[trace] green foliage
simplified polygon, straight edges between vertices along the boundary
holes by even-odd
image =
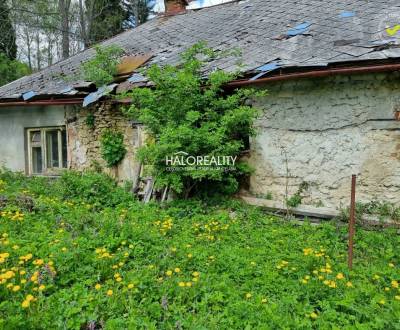
[[[110,45],[105,47],[95,46],[96,55],[90,60],[86,62],[82,65],[82,74],[84,80],[94,82],[98,86],[102,86],[110,83],[114,80],[114,76],[117,72],[117,66],[124,51],[121,48],[114,45]]]
[[[106,130],[102,135],[100,140],[101,144],[101,153],[103,158],[106,162],[108,167],[116,166],[124,157],[127,151],[124,142],[124,138],[122,132],[115,132],[111,130]]]
[[[8,58],[2,53],[0,53],[0,86],[4,85],[21,77],[29,74],[30,72],[28,66],[16,60],[11,60]]]
[[[380,219],[388,218],[392,220],[400,222],[400,207],[392,203],[374,200],[367,203],[357,202],[356,205],[356,221],[359,223],[363,223],[363,216],[366,215],[376,216]],[[347,222],[349,218],[350,214],[350,208],[341,209],[341,213],[338,219],[342,221]]]
[[[294,195],[287,199],[287,206],[290,207],[295,208],[300,205],[301,205],[302,201],[302,198],[300,194],[296,192]]]
[[[162,207],[135,202],[108,178],[95,174],[65,173],[63,179],[28,178],[3,171],[0,175],[0,276],[12,275],[0,284],[0,329],[168,329],[215,329],[396,329],[400,313],[399,279],[400,275],[399,236],[394,229],[377,232],[356,228],[354,271],[348,271],[345,255],[347,250],[346,227],[337,227],[329,223],[314,227],[308,223],[298,226],[235,201],[177,201]],[[31,211],[22,208],[16,200],[32,199],[34,207]],[[33,297],[26,308],[21,307],[29,294]]]
[[[257,110],[245,103],[247,99],[265,94],[251,89],[241,89],[227,93],[222,90],[226,83],[234,79],[237,75],[219,70],[211,72],[207,81],[203,79],[206,62],[218,55],[200,42],[182,54],[182,63],[179,67],[169,66],[162,67],[155,65],[148,69],[146,73],[149,78],[154,84],[154,89],[135,89],[127,95],[132,98],[132,105],[126,110],[126,114],[137,119],[142,122],[155,142],[147,144],[140,149],[138,154],[141,161],[152,166],[152,173],[156,180],[156,186],[169,186],[185,197],[194,192],[221,192],[227,194],[235,192],[238,188],[238,179],[250,172],[249,165],[237,161],[232,171],[212,170],[195,168],[182,171],[169,172],[165,157],[171,157],[180,152],[185,152],[193,156],[239,156],[244,149],[244,139],[251,135],[255,135],[255,131],[252,124],[257,115]]]
[[[114,36],[123,31],[123,24],[126,19],[128,19],[128,12],[124,10],[124,9],[120,0],[85,0],[86,6],[87,8],[91,8],[91,11],[95,14],[91,22],[90,27],[89,44],[86,46],[89,46],[110,38]]]
[[[90,113],[86,116],[85,123],[90,129],[94,129],[95,127],[95,118],[94,114]]]
[[[288,198],[286,202],[288,207],[295,208],[300,205],[301,205],[302,201],[302,196],[303,192],[307,190],[309,186],[310,185],[306,182],[302,182],[299,187],[297,192],[294,195],[289,198]]]
[[[1,33],[0,38],[0,54],[4,54],[6,58],[11,61],[15,60],[17,55],[16,34],[15,30],[13,26],[12,21],[10,17],[10,12],[7,1],[0,1],[0,29]],[[3,80],[1,76],[0,80]]]

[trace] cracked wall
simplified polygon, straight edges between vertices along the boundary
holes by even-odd
[[[254,103],[264,111],[256,124],[259,134],[252,140],[250,162],[256,171],[250,178],[250,190],[254,195],[262,197],[269,193],[277,200],[285,200],[287,184],[290,198],[297,191],[301,182],[307,182],[310,186],[305,193],[304,204],[334,207],[347,206],[349,202],[351,175],[358,174],[357,199],[365,202],[373,200],[389,201],[400,205],[400,121],[395,120],[395,113],[400,107],[400,75],[392,73],[354,76],[344,76],[287,82],[265,86],[270,94]]]

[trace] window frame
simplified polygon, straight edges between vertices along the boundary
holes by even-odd
[[[64,160],[63,154],[62,133],[65,132],[66,136],[66,148],[68,144],[68,135],[67,130],[65,125],[60,126],[39,127],[29,128],[25,128],[26,134],[26,141],[27,153],[26,151],[27,174],[33,176],[55,176],[59,175],[61,170],[68,168],[68,147],[66,153],[66,160]],[[47,143],[46,139],[48,131],[57,131],[58,155],[59,167],[48,167],[47,147]],[[42,159],[42,173],[34,173],[33,168],[33,149],[38,143],[32,142],[32,134],[35,132],[40,132],[40,143]],[[66,161],[67,167],[63,167],[64,161]]]

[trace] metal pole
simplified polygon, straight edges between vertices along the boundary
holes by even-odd
[[[355,203],[356,181],[356,175],[352,175],[351,190],[351,200],[350,211],[349,228],[349,232],[348,253],[348,266],[351,271],[353,264],[353,248],[354,240],[353,242],[355,231]]]

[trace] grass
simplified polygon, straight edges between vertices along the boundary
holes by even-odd
[[[376,232],[357,229],[356,238],[354,270],[349,272],[346,266],[346,230],[328,223],[316,227],[306,223],[301,227],[232,200],[218,201],[177,201],[163,207],[138,203],[108,178],[92,173],[82,175],[67,172],[60,180],[29,178],[2,171],[0,180],[0,329],[316,329],[399,329],[400,307],[399,237],[395,229]]]

